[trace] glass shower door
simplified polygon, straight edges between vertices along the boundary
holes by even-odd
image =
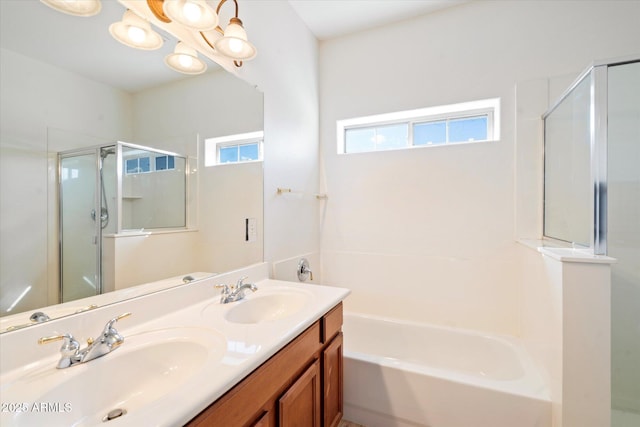
[[[60,157],[60,209],[61,301],[65,302],[95,295],[100,293],[99,270],[99,235],[100,212],[98,200],[96,196],[97,182],[97,176],[96,172],[98,163],[96,151],[65,155]]]
[[[571,91],[545,118],[544,173],[544,236],[586,247],[590,246],[592,225],[594,221],[593,214],[591,166],[591,94],[592,76],[589,72]]]

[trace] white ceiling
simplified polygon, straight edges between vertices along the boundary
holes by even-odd
[[[324,40],[348,34],[407,19],[419,15],[430,13],[469,1],[470,0],[288,0],[296,12],[318,39]]]
[[[111,23],[121,20],[124,9],[116,0],[102,0],[102,10],[98,15],[81,19],[55,11],[37,0],[0,0],[0,46],[22,54],[127,91],[134,92],[168,82],[188,77],[169,69],[164,63],[164,57],[173,51],[176,41],[168,34],[160,32],[165,42],[158,51],[142,51],[122,45],[110,36],[108,28]],[[292,7],[318,39],[328,39],[432,12],[462,3],[466,0],[288,0]],[[210,70],[219,69],[216,64],[206,58]],[[248,8],[250,0],[239,0],[244,2]]]

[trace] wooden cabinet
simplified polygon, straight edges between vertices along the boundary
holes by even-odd
[[[251,424],[251,427],[271,427],[272,425],[270,421],[269,413],[268,412],[264,412],[262,416],[255,422]]]
[[[324,418],[323,423],[323,427],[337,427],[342,419],[343,413],[343,336],[340,332],[328,345],[323,351],[322,357],[323,361],[323,414]]]
[[[343,404],[343,367],[342,304],[341,302],[272,357],[188,423],[190,427],[214,426],[227,427],[336,427],[342,418]]]
[[[317,359],[296,381],[285,393],[279,400],[279,427],[286,427],[305,426],[314,427],[321,427],[321,400],[320,396],[321,392],[320,365]]]

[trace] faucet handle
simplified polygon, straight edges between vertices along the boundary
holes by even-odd
[[[97,341],[108,346],[112,350],[121,345],[124,341],[124,339],[114,327],[115,323],[120,320],[130,316],[133,313],[127,312],[116,317],[108,321],[103,331],[102,336],[95,340],[87,341],[90,348]]]
[[[114,321],[118,321],[127,317],[131,316],[132,314],[131,312],[127,312],[120,315],[113,319],[111,320]]]
[[[311,269],[310,270],[310,265],[307,259],[302,257],[299,261],[297,268],[297,276],[299,280],[299,281],[303,282],[307,280],[309,277],[312,282],[313,280],[313,273]]]
[[[236,285],[235,283],[235,288],[237,289],[241,287],[244,283],[244,280],[248,279],[248,276],[244,276],[237,280]]]
[[[131,316],[132,314],[131,312],[127,312],[109,320],[105,326],[103,333],[104,335],[108,335],[112,333],[113,333],[112,330],[116,322],[127,317]]]
[[[127,317],[131,316],[133,314],[130,312],[126,312],[108,321],[107,326],[109,326],[109,328],[113,327],[114,324],[118,321]]]
[[[94,304],[92,304],[90,305],[79,309],[74,313],[82,313],[86,311],[92,310],[98,308],[98,305]]]
[[[229,293],[230,289],[230,288],[228,285],[224,284],[218,284],[214,285],[215,290],[216,289],[222,289],[222,294],[226,294]]]
[[[38,344],[45,344],[61,340],[64,340],[63,344],[60,349],[60,360],[58,361],[57,368],[60,369],[66,368],[70,366],[74,363],[73,360],[78,354],[80,345],[71,334],[65,334],[47,337],[43,337],[38,340]]]
[[[60,351],[66,355],[71,355],[76,353],[80,346],[80,344],[74,338],[71,334],[65,333],[67,334],[58,335],[47,337],[43,337],[38,340],[39,345],[46,344],[57,341],[64,340],[62,347],[61,346]]]

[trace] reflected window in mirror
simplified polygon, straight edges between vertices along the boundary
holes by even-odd
[[[188,184],[186,171],[187,165],[186,157],[159,151],[152,148],[135,145],[128,146],[123,144],[122,151],[123,160],[122,199],[122,230],[181,228],[186,227],[187,206],[186,197]]]
[[[263,161],[263,131],[256,131],[258,132],[245,133],[205,139],[204,143],[205,159],[205,166],[211,166],[223,164],[243,163],[259,161]]]

